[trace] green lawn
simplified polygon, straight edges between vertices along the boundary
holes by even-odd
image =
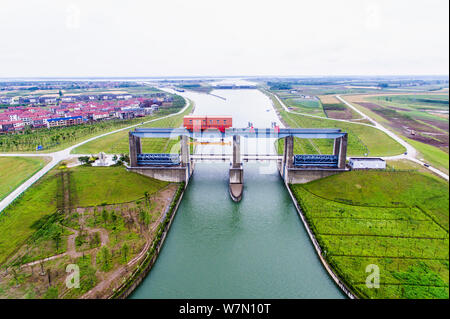
[[[70,176],[71,204],[78,206],[87,206],[127,202],[143,197],[146,191],[151,194],[166,186],[167,182],[160,181],[127,171],[122,167],[76,167],[69,170]],[[0,214],[0,264],[4,262],[6,258],[22,245],[35,231],[31,226],[44,216],[54,213],[58,207],[58,200],[60,192],[60,169],[54,168],[26,191]]]
[[[74,154],[93,154],[103,152],[110,154],[120,154],[129,152],[128,130],[124,130],[95,140],[80,146],[71,151]],[[177,140],[164,138],[156,138],[154,139],[142,139],[142,144],[143,152],[150,153],[173,153],[177,152],[179,148],[179,144]],[[193,102],[191,102],[190,106],[181,114],[149,123],[140,127],[178,127],[182,125],[183,117],[191,112],[193,107]]]
[[[330,120],[324,120],[295,114],[284,111],[278,101],[271,94],[270,97],[285,123],[290,127],[319,128],[339,128],[348,133],[348,156],[361,156],[367,153],[370,156],[390,156],[404,153],[406,149],[382,131],[369,126]],[[302,139],[296,139],[294,144],[301,144],[295,148],[303,151],[303,154],[330,154],[333,145],[333,141],[328,139],[318,139],[314,140]]]
[[[75,193],[73,205],[78,207],[95,206],[104,203],[112,204],[113,203],[119,203],[131,201],[144,196],[145,191],[152,194],[166,186],[168,182],[152,179],[139,174],[126,171],[123,167],[91,167],[80,166],[70,169],[71,175],[71,181],[70,185],[71,193]]]
[[[449,266],[449,200],[448,183],[428,175],[416,172],[358,171],[353,171],[332,176],[305,184],[290,185],[324,252],[325,257],[338,274],[357,295],[366,298],[449,298]],[[368,274],[365,270],[369,264],[376,264],[380,269],[380,288],[368,288],[365,284]]]
[[[49,162],[49,158],[39,157],[0,157],[0,201],[4,198],[21,184],[35,173],[45,166]]]
[[[418,150],[423,157],[426,162],[448,174],[449,172],[449,154],[436,147],[416,141],[409,139],[404,139]]]

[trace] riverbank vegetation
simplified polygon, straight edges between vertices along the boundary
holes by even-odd
[[[0,157],[0,201],[35,173],[45,166],[51,159],[44,157]]]
[[[63,165],[52,170],[36,183],[0,214],[0,263],[2,267],[0,273],[0,298],[22,298],[26,297],[39,298],[78,298],[93,288],[96,292],[92,297],[101,297],[111,292],[110,285],[120,285],[121,276],[133,270],[134,265],[150,244],[160,219],[178,188],[178,184],[160,181],[127,171],[122,167],[92,167],[80,166],[68,169]],[[79,265],[82,275],[79,289],[67,289],[64,282],[67,275],[64,268],[70,263]]]
[[[129,152],[129,141],[128,134],[129,130],[124,130],[92,141],[75,148],[71,153],[78,154],[92,154],[102,152],[110,154],[121,154]],[[142,151],[148,153],[177,153],[180,148],[178,139],[160,138],[152,138],[150,139],[142,139]],[[193,102],[190,100],[190,105],[184,112],[170,117],[154,121],[140,126],[141,128],[152,127],[180,127],[183,121],[183,117],[191,113],[194,106]]]
[[[379,171],[353,171],[332,176],[305,184],[299,184],[290,186],[323,251],[323,255],[342,280],[359,296],[365,298],[449,298],[449,202],[448,183],[428,174],[410,171],[397,172]],[[380,268],[380,288],[370,288],[366,287],[366,267],[373,264]]]

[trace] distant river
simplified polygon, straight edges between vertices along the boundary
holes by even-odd
[[[241,203],[233,203],[228,192],[228,163],[198,163],[158,259],[150,273],[131,296],[131,298],[345,298],[324,269],[317,256],[274,163],[262,162],[244,163],[244,194]],[[269,99],[258,90],[214,90],[214,94],[224,97],[226,101],[211,95],[186,92],[181,94],[195,101],[195,114],[218,115],[233,115],[233,127],[246,127],[249,121],[256,127],[270,127],[271,123],[278,120]],[[242,140],[242,153],[274,153],[273,141]],[[197,152],[231,153],[231,146],[214,146],[198,147]]]

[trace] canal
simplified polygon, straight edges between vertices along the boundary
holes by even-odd
[[[344,296],[328,275],[320,262],[284,185],[278,174],[275,162],[244,162],[244,195],[241,203],[234,203],[228,193],[228,163],[198,163],[158,259],[150,273],[130,297],[135,298],[344,298]],[[233,115],[233,127],[246,127],[249,121],[256,127],[269,127],[273,121],[279,122],[269,99],[258,90],[216,90],[212,92],[226,99],[204,94],[186,92],[182,94],[196,102],[194,114],[219,115]],[[242,142],[242,153],[274,153],[274,140],[244,140]],[[197,149],[197,153],[231,153],[231,146],[202,146]]]

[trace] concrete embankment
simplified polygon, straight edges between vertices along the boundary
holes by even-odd
[[[167,235],[182,199],[185,191],[185,184],[180,182],[180,186],[172,198],[171,203],[165,211],[157,232],[152,244],[147,252],[145,257],[137,267],[137,268],[118,289],[114,290],[109,298],[112,299],[125,299],[134,291],[148,274],[152,268],[156,261],[164,243]]]
[[[345,284],[334,272],[324,257],[322,250],[315,236],[310,227],[309,223],[304,215],[302,210],[291,190],[288,184],[285,184],[288,191],[296,209],[300,218],[301,219],[311,241],[322,264],[336,284],[348,298],[353,299],[358,299]]]

